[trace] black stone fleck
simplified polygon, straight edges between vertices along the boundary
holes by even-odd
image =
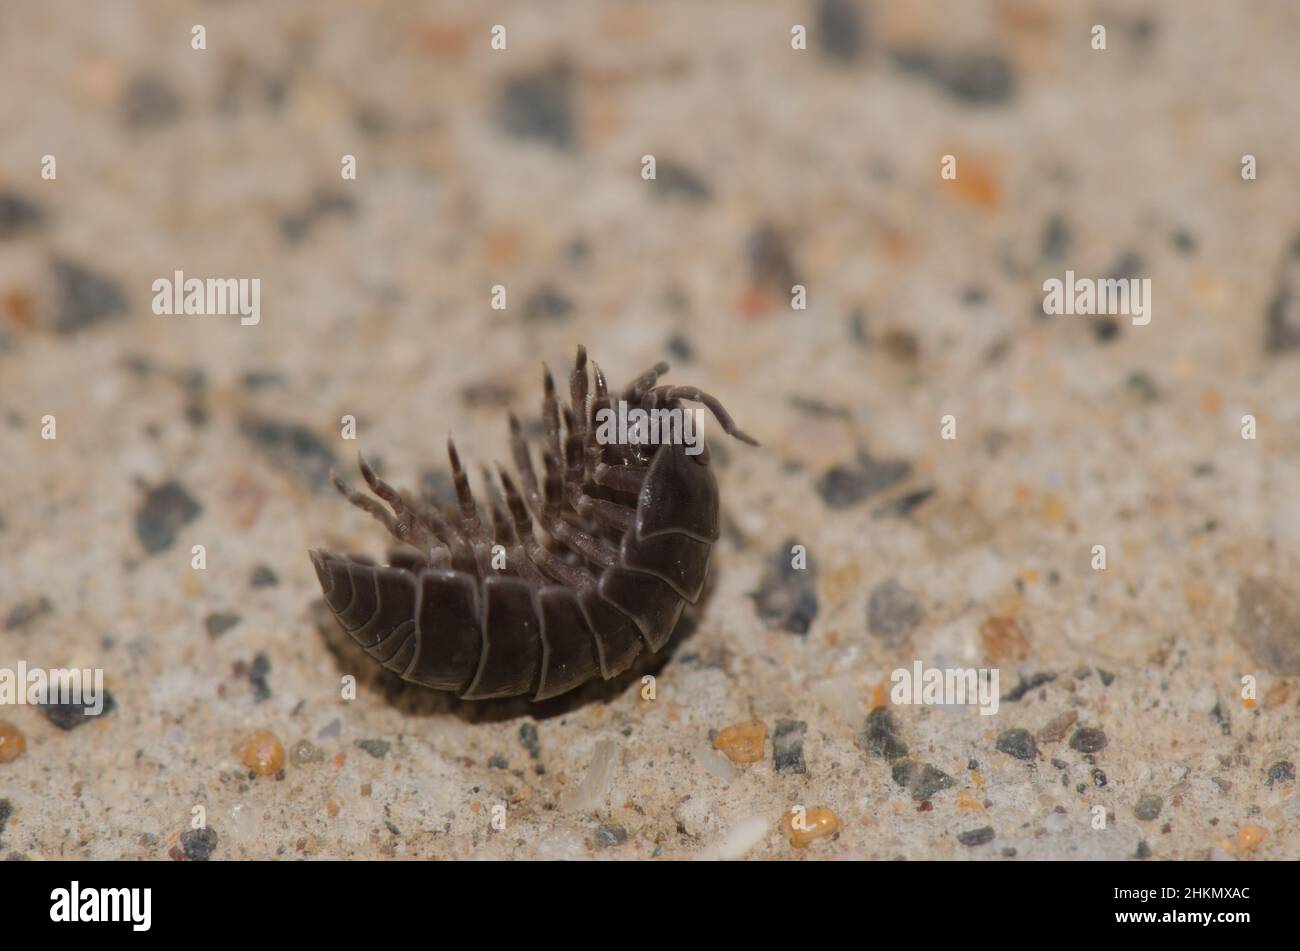
[[[204,622],[205,630],[210,637],[217,637],[239,624],[242,619],[241,615],[231,612],[215,612],[205,617]]]
[[[829,60],[843,64],[851,63],[861,55],[866,43],[866,34],[860,9],[856,0],[818,0],[816,7],[814,35],[820,53]]]
[[[355,745],[377,759],[385,757],[391,748],[391,744],[388,741],[380,739],[364,739],[355,741]]]
[[[123,316],[127,310],[127,297],[117,282],[70,260],[55,257],[50,264],[56,293],[55,330],[64,335],[72,334],[105,320]]]
[[[534,291],[524,303],[524,319],[528,321],[541,321],[560,322],[568,319],[574,309],[573,301],[552,285],[547,284]]]
[[[771,627],[800,635],[806,635],[818,612],[818,604],[815,587],[815,563],[809,559],[806,569],[793,568],[792,548],[798,543],[790,538],[784,545],[776,550],[759,582],[759,590],[750,594],[759,617]]]
[[[1112,673],[1098,668],[1097,671],[1099,678],[1104,686],[1108,687],[1114,680],[1116,676]]]
[[[880,583],[872,590],[867,603],[867,626],[870,633],[889,646],[898,646],[921,621],[924,614],[919,599],[896,580],[891,578]]]
[[[1006,702],[1018,702],[1027,694],[1042,685],[1053,681],[1057,678],[1057,674],[1053,672],[1040,672],[1027,679],[1021,678],[1018,685],[1000,699]]]
[[[932,798],[935,793],[951,787],[955,784],[953,779],[945,773],[929,764],[921,763],[911,760],[901,760],[894,765],[891,774],[893,780],[899,785],[909,790],[914,800],[923,801]]]
[[[890,710],[886,707],[878,707],[866,717],[863,729],[856,739],[857,745],[870,755],[892,760],[906,756],[909,750],[907,745],[900,736],[897,724]]]
[[[773,735],[773,756],[774,768],[777,772],[806,773],[806,766],[803,754],[803,739],[807,729],[807,722],[785,719],[778,719],[775,724]]]
[[[254,696],[255,702],[261,702],[271,698],[272,694],[267,678],[271,670],[271,663],[266,653],[257,653],[249,670],[249,680],[254,689]]]
[[[712,196],[712,191],[707,181],[685,166],[670,160],[665,159],[657,162],[654,195],[661,200],[681,199],[689,202],[702,203],[709,201]]]
[[[279,583],[279,579],[277,574],[267,565],[259,565],[254,568],[250,578],[250,583],[251,587],[255,588],[276,587]]]
[[[1146,839],[1139,842],[1136,850],[1135,857],[1139,859],[1145,859],[1150,857],[1152,853]]]
[[[538,759],[540,755],[540,742],[537,727],[532,723],[526,722],[521,725],[518,734],[520,743],[534,760]]]
[[[264,453],[273,465],[306,481],[315,492],[330,485],[330,472],[337,464],[335,455],[329,444],[311,430],[300,424],[250,416],[241,419],[240,427],[242,434]]]
[[[1081,727],[1074,732],[1069,742],[1070,747],[1080,752],[1087,753],[1096,753],[1107,746],[1108,741],[1104,731],[1099,728]]]
[[[1029,761],[1036,760],[1038,753],[1037,745],[1033,736],[1027,729],[1019,728],[1004,730],[998,737],[996,743],[997,750],[1019,759]]]
[[[960,843],[965,846],[970,847],[980,846],[992,841],[995,837],[995,830],[990,826],[986,826],[975,829],[966,831],[958,834],[957,838]]]
[[[1296,769],[1294,764],[1289,761],[1282,760],[1275,763],[1269,768],[1267,775],[1267,785],[1272,786],[1277,782],[1293,782],[1296,778]]]
[[[6,618],[4,624],[5,630],[19,630],[28,626],[40,617],[52,613],[53,609],[52,602],[44,595],[20,602],[11,609]]]
[[[922,49],[895,50],[891,55],[894,65],[906,73],[924,78],[962,104],[978,106],[1000,105],[1010,100],[1015,92],[1015,77],[1010,63],[998,53],[982,51],[968,51],[945,53]]]
[[[186,856],[193,861],[208,861],[218,842],[218,836],[215,830],[209,827],[199,829],[186,830],[182,835],[182,846]]]
[[[161,127],[173,121],[179,116],[181,109],[180,97],[170,83],[159,75],[142,75],[132,81],[125,92],[121,104],[123,119],[128,126],[137,129]]]
[[[1050,217],[1044,227],[1041,248],[1043,259],[1050,261],[1056,261],[1065,257],[1072,245],[1072,235],[1068,223],[1063,216],[1058,213]]]
[[[116,701],[111,693],[104,691],[102,699],[102,711],[98,714],[91,713],[89,705],[82,703],[51,703],[42,705],[43,712],[51,723],[63,730],[68,731],[107,714],[116,709]]]
[[[572,149],[576,145],[577,129],[574,101],[572,69],[567,63],[555,63],[539,71],[514,76],[505,82],[498,97],[496,110],[498,123],[507,134],[520,140],[541,142],[562,150]]]
[[[178,481],[170,481],[148,491],[141,509],[136,514],[135,527],[137,536],[146,553],[153,554],[163,552],[174,544],[178,531],[201,514],[202,508]]]
[[[6,240],[16,236],[24,231],[40,225],[44,217],[39,207],[16,194],[9,192],[0,193],[0,240]]]
[[[818,479],[815,488],[825,504],[832,509],[847,508],[870,496],[885,490],[907,476],[911,471],[911,464],[903,460],[875,460],[863,451],[855,464],[837,466],[829,470]]]

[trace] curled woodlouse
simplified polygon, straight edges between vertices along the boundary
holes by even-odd
[[[712,543],[719,537],[718,491],[705,445],[693,455],[681,441],[643,445],[599,439],[598,413],[612,408],[609,389],[600,368],[593,363],[594,393],[590,393],[586,350],[580,346],[570,380],[570,405],[561,407],[552,375],[543,368],[544,478],[540,484],[518,419],[510,415],[511,449],[520,484],[499,466],[500,493],[487,472],[492,527],[484,525],[453,442],[447,445],[459,509],[442,510],[431,497],[419,500],[388,485],[359,457],[359,468],[369,488],[388,508],[333,476],[336,487],[354,505],[377,518],[406,546],[385,564],[316,550],[310,552],[327,603],[341,626],[372,657],[408,681],[475,700],[530,694],[535,701],[554,697],[598,676],[608,679],[626,670],[644,648],[656,653],[669,641],[686,601],[695,602],[703,591]],[[683,401],[698,402],[710,409],[725,432],[752,445],[758,444],[738,429],[717,399],[693,387],[656,385],[669,366],[661,362],[632,381],[621,394],[627,405],[647,410],[680,409]]]

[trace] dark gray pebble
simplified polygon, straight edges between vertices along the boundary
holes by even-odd
[[[199,829],[192,829],[185,831],[182,835],[182,847],[188,859],[195,861],[208,861],[218,842],[218,836],[215,830],[209,827]]]
[[[870,755],[892,760],[906,756],[909,750],[907,745],[900,736],[896,722],[890,710],[886,707],[879,707],[871,712],[866,718],[863,729],[856,739],[857,745]]]
[[[909,790],[914,800],[923,801],[931,798],[937,792],[952,787],[955,783],[950,776],[931,765],[910,760],[901,760],[895,764],[891,772],[892,779],[899,785]]]
[[[1003,731],[998,737],[996,743],[997,750],[1019,759],[1029,761],[1035,760],[1039,752],[1034,737],[1028,730],[1021,728],[1014,728]]]
[[[1139,799],[1134,808],[1134,814],[1140,821],[1152,821],[1158,817],[1163,807],[1163,801],[1160,796],[1152,794],[1144,794]]]
[[[204,620],[205,630],[210,637],[217,637],[239,624],[241,620],[241,615],[231,612],[215,612],[206,616]]]
[[[202,508],[178,481],[171,481],[149,490],[135,520],[136,534],[146,553],[155,554],[169,549],[175,542],[177,535],[182,528],[201,514]]]
[[[775,724],[773,735],[773,756],[774,768],[777,772],[806,773],[806,766],[803,754],[803,739],[807,729],[807,722],[784,719],[778,719]]]
[[[90,706],[84,703],[50,703],[42,705],[42,710],[51,723],[63,730],[68,731],[107,714],[116,709],[116,701],[111,693],[104,691],[102,699],[102,708],[99,714],[92,713]]]
[[[1106,735],[1100,728],[1080,727],[1074,733],[1069,742],[1070,747],[1082,753],[1095,753],[1106,747],[1108,741]]]
[[[368,753],[375,758],[382,758],[386,756],[392,746],[388,741],[380,739],[363,739],[355,742],[355,745]]]
[[[869,632],[888,646],[899,646],[922,619],[924,613],[918,598],[894,579],[889,579],[875,586],[869,597],[867,608],[867,624]]]
[[[980,846],[992,841],[995,837],[995,831],[990,825],[959,833],[957,837],[959,842],[963,845],[969,847]]]

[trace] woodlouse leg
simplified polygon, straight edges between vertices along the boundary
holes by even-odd
[[[514,519],[516,533],[522,541],[523,547],[532,563],[552,580],[576,590],[582,590],[595,586],[596,578],[582,567],[569,565],[547,550],[537,541],[532,528],[532,520],[524,503],[508,474],[502,469],[499,473],[511,513]]]
[[[398,538],[424,551],[431,549],[437,540],[431,537],[414,511],[400,493],[387,483],[380,479],[362,455],[358,452],[358,465],[362,475],[371,491],[390,506],[396,519],[395,526],[395,533]]]
[[[620,492],[638,495],[649,469],[648,467],[634,466],[611,466],[604,463],[599,463],[594,467],[593,478],[596,484]]]
[[[565,521],[563,517],[563,489],[558,460],[547,454],[546,504],[544,510],[543,526],[551,536],[589,561],[603,568],[611,567],[618,562],[618,549],[615,545]]]
[[[592,497],[580,492],[574,500],[575,510],[585,518],[593,518],[601,524],[614,529],[621,535],[634,524],[636,514],[635,510],[616,502]]]
[[[640,404],[644,394],[652,388],[659,378],[668,372],[670,368],[668,363],[660,361],[629,383],[624,390],[623,399],[632,405]]]
[[[393,536],[405,541],[398,532],[396,518],[378,502],[373,499],[363,495],[351,488],[344,479],[331,469],[330,475],[332,483],[348,502],[380,521]]]
[[[588,376],[586,367],[587,361],[587,354],[584,346],[579,345],[575,361],[575,366],[570,375],[570,397],[572,413],[577,425],[580,434],[584,431],[587,418]]]
[[[452,439],[448,438],[449,461],[460,508],[464,533],[473,553],[481,577],[487,577],[490,569],[490,543],[486,536],[468,481]]]
[[[760,446],[757,441],[740,430],[719,400],[715,397],[692,386],[682,386],[668,385],[655,388],[652,392],[660,397],[662,401],[683,400],[700,403],[707,407],[714,415],[726,433],[752,446]]]
[[[537,477],[527,443],[524,438],[521,423],[512,412],[509,416],[510,436],[512,456],[520,475],[522,492],[531,510],[535,513],[542,511],[542,501]]]
[[[563,452],[560,435],[559,408],[554,380],[548,368],[543,364],[543,374],[544,394],[542,404],[542,415],[548,447],[558,458],[562,458]]]

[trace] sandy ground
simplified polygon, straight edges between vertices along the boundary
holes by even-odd
[[[0,666],[103,668],[115,707],[95,720],[19,705],[0,710],[0,855],[30,858],[379,857],[1136,858],[1300,858],[1295,768],[1300,722],[1299,496],[1300,344],[1300,130],[1285,97],[1297,84],[1300,13],[1291,3],[1106,3],[1068,13],[1051,2],[434,4],[76,3],[14,0],[0,19]],[[541,361],[565,369],[580,342],[618,382],[665,358],[678,381],[716,392],[762,449],[711,436],[726,522],[707,595],[671,648],[643,670],[544,705],[458,703],[378,675],[324,617],[308,547],[383,554],[383,532],[332,492],[326,474],[362,450],[398,485],[445,485],[447,432],[475,464],[507,458],[505,411],[537,419]],[[1065,273],[1152,279],[1152,321],[1042,315],[1043,280]],[[175,273],[261,279],[261,321],[155,315],[151,283]],[[890,704],[889,672],[922,664],[999,669],[1000,709]],[[243,759],[253,730],[274,733],[286,759],[258,776]],[[790,836],[782,816],[804,806],[809,833]],[[1107,25],[1107,50],[1090,49],[1092,24]],[[807,309],[790,309],[792,283],[807,287]],[[808,27],[807,50],[791,49],[792,25]],[[507,27],[507,49],[490,49],[492,25]],[[805,546],[808,569],[790,569],[792,546]],[[357,157],[356,180],[340,177],[342,155]],[[193,24],[206,26],[206,50],[190,48]],[[342,416],[357,418],[357,441],[341,438]],[[345,675],[359,678],[356,700],[340,698]],[[944,154],[957,158],[957,179],[939,176]]]

